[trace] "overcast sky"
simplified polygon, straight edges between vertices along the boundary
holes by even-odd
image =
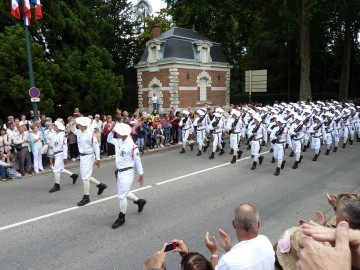
[[[149,0],[149,2],[151,5],[153,10],[153,14],[155,14],[155,12],[160,11],[161,8],[166,8],[166,3],[161,0]],[[130,0],[134,3],[132,4],[136,4],[137,2],[137,0]]]

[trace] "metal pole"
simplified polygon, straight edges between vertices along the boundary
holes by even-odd
[[[249,103],[251,103],[251,99],[252,85],[252,70],[250,70],[249,73]]]
[[[29,73],[30,85],[31,87],[35,87],[34,77],[33,70],[32,60],[30,43],[28,27],[24,22],[25,37],[27,50],[28,64]],[[39,119],[38,112],[38,106],[37,102],[32,102],[34,114],[34,119],[37,120]],[[23,16],[23,20],[25,17],[25,8],[22,0],[19,3]]]

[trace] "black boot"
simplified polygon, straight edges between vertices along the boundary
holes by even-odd
[[[300,164],[303,158],[302,154],[301,156],[300,154],[299,162]]]
[[[101,183],[97,185],[98,189],[98,195],[101,195],[103,192],[107,187],[107,185],[102,183]]]
[[[281,165],[281,169],[285,169],[284,168],[286,161],[287,160],[283,160]]]
[[[333,152],[337,152],[337,147],[334,147],[334,148]]]
[[[289,157],[293,157],[294,155],[294,151],[291,151],[290,155],[289,156]]]
[[[306,152],[307,148],[304,144],[302,151],[302,152]]]
[[[350,145],[353,145],[353,140],[350,140]]]
[[[235,150],[231,149],[230,154],[231,155],[235,152],[233,151]]]
[[[194,144],[192,143],[191,142],[190,147],[191,151],[193,151]]]
[[[209,157],[209,159],[214,159],[214,153],[213,151]]]
[[[314,159],[313,157],[312,161],[317,161],[318,155],[315,154]]]
[[[125,223],[125,213],[124,215],[121,211],[118,218],[112,225],[112,228],[115,229],[119,227]]]
[[[220,150],[220,149],[217,145],[216,152],[219,152]]]
[[[327,149],[325,155],[329,155],[330,149]]]
[[[203,152],[205,153],[208,147],[207,143],[203,148]]]
[[[79,176],[78,174],[73,174],[70,176],[73,180],[73,184],[75,184]]]
[[[198,150],[197,156],[201,156],[202,152],[201,154],[201,150]]]
[[[264,158],[265,157],[260,155],[259,158],[259,164],[261,165],[263,161]]]
[[[207,140],[206,144],[207,148],[206,146],[207,149],[210,145],[210,140]]]
[[[226,143],[223,141],[221,142],[222,148],[225,148]]]
[[[247,150],[250,150],[251,149],[251,145],[249,144],[247,148]]]
[[[280,174],[280,169],[281,168],[277,167],[274,175],[277,176]]]
[[[134,200],[134,204],[137,204],[138,206],[138,212],[140,213],[142,212],[144,207],[147,202],[147,201],[143,199],[139,199],[135,202]]]
[[[83,206],[89,203],[90,203],[89,195],[84,195],[82,200],[77,204],[79,206]]]
[[[180,154],[181,154],[185,153],[185,149],[183,147],[181,151],[180,150]]]
[[[251,170],[255,170],[256,168],[257,162],[254,161],[252,165]]]
[[[225,153],[224,149],[221,149],[219,155],[223,155]]]
[[[296,160],[292,168],[295,169],[299,168],[298,167],[299,162],[297,161]]]
[[[232,161],[231,159],[231,163],[235,163],[236,161],[236,156],[233,156]]]
[[[237,154],[237,158],[240,159],[243,153],[243,151],[239,150],[238,150]]]
[[[306,146],[308,149],[310,146],[310,142],[308,142]]]
[[[289,146],[286,142],[285,147],[285,149],[288,149]]]
[[[55,183],[53,189],[52,187],[49,191],[49,193],[52,193],[60,190],[61,189],[59,184]]]
[[[271,154],[274,150],[272,147],[270,150],[270,152]]]
[[[347,147],[346,146],[346,143],[343,143],[342,149],[343,148]]]
[[[276,158],[272,157],[271,163],[275,163],[275,159]]]
[[[357,142],[360,142],[360,136],[358,134],[357,137]]]

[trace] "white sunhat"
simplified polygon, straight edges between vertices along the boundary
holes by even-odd
[[[91,123],[91,119],[87,117],[80,117],[76,118],[76,123],[82,126],[89,126]]]
[[[55,121],[54,123],[56,127],[60,130],[64,131],[65,130],[65,126],[60,122],[59,121]]]

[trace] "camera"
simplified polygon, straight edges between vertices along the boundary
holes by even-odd
[[[175,242],[171,242],[167,244],[165,248],[164,252],[166,252],[176,249],[177,245]]]

